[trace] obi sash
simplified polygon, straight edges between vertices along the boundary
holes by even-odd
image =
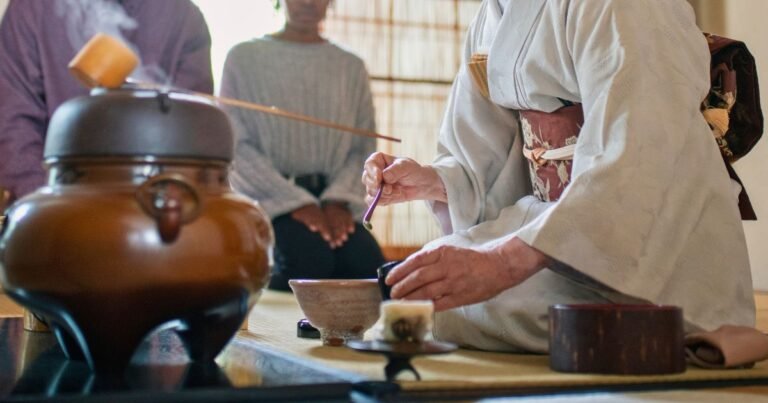
[[[743,220],[757,220],[756,215],[743,184],[731,164],[748,153],[762,136],[764,123],[760,99],[757,71],[754,58],[743,42],[710,34],[705,34],[711,55],[711,67],[710,71],[711,85],[709,93],[702,103],[702,113],[709,124],[720,150],[730,177],[741,185],[742,190],[739,195],[739,208]]]
[[[742,42],[705,33],[711,56],[711,90],[701,105],[702,114],[709,124],[730,178],[742,186],[737,202],[743,220],[756,220],[756,215],[743,184],[731,164],[749,152],[762,135],[763,119],[760,103],[756,68],[753,56]],[[564,101],[565,106],[551,113],[529,110],[519,111],[525,145],[524,154],[529,161],[534,195],[543,201],[557,201],[570,181],[572,162],[580,128],[583,124],[583,111],[580,104],[573,104]],[[487,54],[473,54],[468,63],[468,71],[479,92],[486,98],[490,98],[487,73]]]
[[[570,181],[573,156],[580,129],[583,124],[583,112],[581,104],[573,104],[561,108],[551,113],[529,110],[519,111],[524,141],[524,147],[523,152],[529,163],[532,184],[534,195],[542,201],[557,201]],[[730,177],[741,185],[738,204],[742,219],[746,220],[755,219],[755,214],[745,188],[725,155],[721,154]]]
[[[702,103],[702,113],[709,124],[723,156],[730,162],[734,162],[748,153],[762,136],[764,122],[761,108],[756,66],[753,57],[744,43],[715,35],[705,34],[711,55],[711,67],[710,71],[711,83],[709,94]]]
[[[523,153],[529,162],[529,168],[534,195],[542,201],[557,201],[570,180],[573,156],[580,129],[583,124],[583,111],[580,103],[563,107],[551,113],[529,110],[519,111],[524,141]]]

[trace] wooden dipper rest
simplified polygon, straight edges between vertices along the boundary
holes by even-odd
[[[683,341],[683,317],[681,308],[672,306],[646,305],[583,304],[585,305],[554,305],[549,307],[549,330],[550,368],[556,371],[565,372],[638,375],[683,373],[686,368]]]

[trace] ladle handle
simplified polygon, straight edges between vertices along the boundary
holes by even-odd
[[[268,106],[236,99],[210,95],[205,93],[186,91],[194,95],[203,97],[215,102],[246,109],[253,110],[298,121],[309,123],[315,125],[334,129],[361,136],[375,138],[400,143],[401,139],[377,133],[373,131],[369,130],[352,127],[292,112],[272,106]]]
[[[182,175],[178,174],[161,174],[152,177],[143,183],[137,191],[136,196],[140,206],[150,216],[155,219],[160,237],[163,243],[173,243],[178,237],[182,226],[193,221],[199,215],[202,205],[199,190]]]
[[[103,33],[98,33],[91,38],[72,60],[69,65],[70,72],[87,87],[91,88],[99,86],[113,89],[121,86],[139,63],[139,57],[123,41]],[[334,129],[358,135],[398,142],[402,140],[389,136],[385,136],[369,130],[352,127],[285,110],[271,106],[263,105],[231,98],[219,97],[204,93],[169,88],[174,90],[200,96],[216,102],[257,111]],[[143,88],[170,89],[153,83],[140,83]]]

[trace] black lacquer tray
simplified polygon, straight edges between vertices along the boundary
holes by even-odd
[[[375,341],[347,341],[346,346],[354,350],[367,353],[381,354],[387,357],[388,362],[384,369],[387,381],[394,381],[399,373],[405,371],[409,371],[413,373],[417,380],[421,380],[421,377],[417,370],[413,367],[410,361],[412,358],[421,355],[427,355],[444,354],[457,350],[456,344],[434,341],[412,342],[400,342],[392,343],[374,340]]]
[[[214,363],[200,364],[190,362],[181,340],[171,331],[160,331],[148,338],[139,348],[127,370],[120,374],[94,374],[85,362],[67,359],[51,333],[24,331],[22,318],[0,318],[0,401],[107,402],[197,402],[305,401],[348,402],[354,394],[376,395],[380,393],[397,393],[397,385],[380,382],[368,382],[358,375],[328,369],[263,349],[247,340],[233,340]]]

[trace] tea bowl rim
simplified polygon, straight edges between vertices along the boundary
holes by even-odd
[[[369,279],[292,279],[288,281],[290,287],[293,289],[294,286],[303,287],[324,286],[330,288],[353,288],[374,287],[378,288],[378,280],[374,278]]]

